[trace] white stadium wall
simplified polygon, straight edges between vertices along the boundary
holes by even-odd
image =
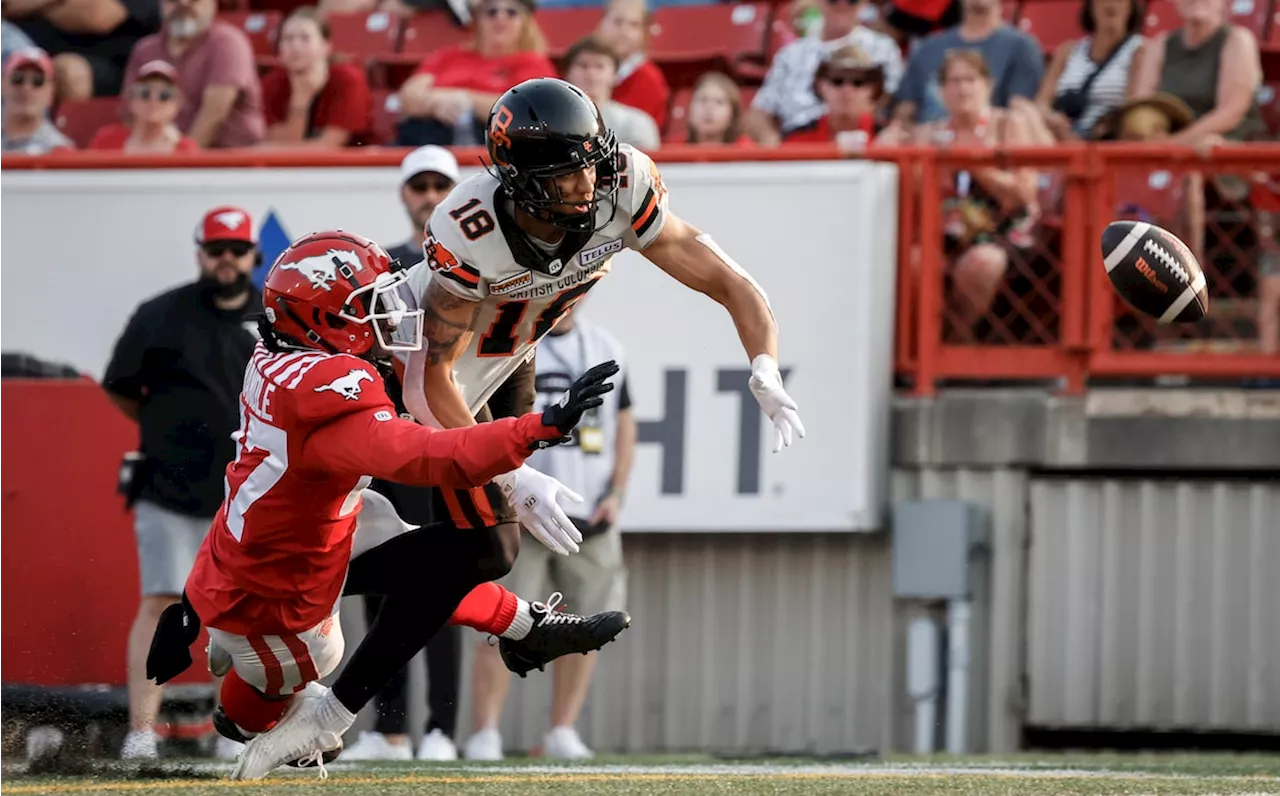
[[[631,390],[642,426],[625,528],[652,531],[870,530],[880,526],[885,509],[897,229],[897,168],[889,164],[846,162],[665,165],[672,211],[707,232],[766,288],[781,328],[781,364],[811,432],[804,444],[772,457],[767,425],[746,389],[749,368],[729,317],[711,301],[682,287],[633,252],[615,257],[612,274],[583,302],[583,312],[619,335],[631,358]],[[224,203],[248,209],[257,226],[271,212],[292,238],[325,228],[348,228],[391,246],[407,238],[408,222],[399,201],[394,168],[314,168],[10,172],[4,179],[3,261],[24,266],[5,268],[2,331],[5,351],[25,351],[100,375],[119,332],[138,301],[195,277],[193,229],[204,211]]]

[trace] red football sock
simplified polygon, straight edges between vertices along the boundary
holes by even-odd
[[[494,582],[488,582],[474,588],[461,602],[449,621],[450,624],[468,626],[493,635],[500,635],[508,629],[515,618],[518,608],[518,599],[516,595]]]
[[[224,678],[220,691],[221,705],[228,718],[244,731],[255,733],[265,732],[275,725],[290,704],[292,697],[272,699],[264,695],[240,678],[236,670],[232,669]]]

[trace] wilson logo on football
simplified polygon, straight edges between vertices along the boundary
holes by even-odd
[[[458,266],[459,262],[455,255],[433,238],[429,238],[424,246],[424,251],[429,267],[434,271],[450,271]]]

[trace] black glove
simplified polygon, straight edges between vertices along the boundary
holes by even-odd
[[[146,676],[160,685],[176,677],[192,665],[192,659],[189,648],[197,640],[201,626],[199,618],[191,608],[184,595],[182,602],[171,605],[162,612],[150,648],[146,663]]]
[[[615,385],[607,380],[619,372],[620,367],[614,360],[594,366],[574,382],[559,401],[546,409],[542,416],[542,424],[556,428],[566,436],[556,440],[549,440],[538,442],[539,447],[547,447],[565,442],[571,439],[568,435],[576,426],[585,412],[602,404],[604,395],[613,390]]]

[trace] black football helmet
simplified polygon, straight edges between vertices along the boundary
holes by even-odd
[[[610,201],[617,188],[617,143],[613,132],[607,128],[595,103],[580,89],[559,79],[537,78],[520,83],[503,94],[494,105],[488,121],[487,142],[489,156],[505,191],[522,211],[572,232],[594,232],[597,205],[602,199]],[[588,213],[568,214],[553,212],[550,207],[563,203],[551,179],[591,167],[596,167],[596,186]]]

